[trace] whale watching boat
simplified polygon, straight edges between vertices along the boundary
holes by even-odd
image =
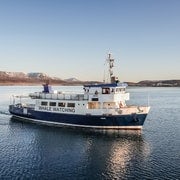
[[[13,100],[9,107],[9,111],[13,116],[15,118],[26,121],[56,126],[79,127],[83,128],[104,129],[142,129],[143,124],[150,109],[150,106],[138,106],[126,105],[126,101],[129,100],[129,95],[126,91],[127,84],[119,82],[118,78],[113,75],[114,60],[111,56],[111,54],[108,54],[107,63],[108,61],[108,69],[110,82],[106,83],[83,85],[83,93],[75,93],[52,91],[52,90],[49,84],[43,84],[44,88],[42,92],[29,93],[28,97],[34,103],[22,102],[23,96],[13,96]],[[16,98],[20,98],[17,104]]]

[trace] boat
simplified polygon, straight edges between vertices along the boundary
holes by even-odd
[[[127,105],[126,102],[130,99],[128,94],[130,93],[126,92],[127,84],[119,81],[117,77],[113,75],[114,60],[109,52],[107,59],[109,82],[98,83],[94,84],[86,84],[81,88],[83,88],[81,93],[74,92],[74,93],[58,91],[53,91],[51,87],[48,83],[43,84],[43,90],[39,92],[30,93],[27,97],[22,96],[13,96],[13,100],[9,107],[9,111],[13,117],[20,120],[49,125],[58,126],[74,127],[94,129],[126,129],[137,130],[142,129],[144,123],[150,109],[150,106],[141,106]],[[27,98],[28,96],[34,103],[22,102],[22,98]],[[21,100],[17,104],[17,98]]]

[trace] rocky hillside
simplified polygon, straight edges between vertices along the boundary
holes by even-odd
[[[3,85],[3,84],[5,85],[10,84],[8,85],[25,84],[41,84],[47,82],[47,81],[53,84],[66,84],[66,81],[62,80],[59,78],[53,78],[43,73],[26,73],[28,74],[21,72],[8,72],[0,71],[0,84]]]
[[[94,81],[81,81],[75,78],[71,78],[63,80],[57,77],[51,77],[43,73],[37,72],[26,73],[20,72],[10,72],[0,71],[0,85],[37,85],[48,82],[55,85],[80,85],[85,84],[100,83],[102,82]],[[147,80],[145,81],[141,81],[137,83],[133,82],[128,82],[126,83],[130,86],[151,87],[180,87],[180,80],[165,80],[151,81]]]
[[[43,73],[38,72],[34,72],[28,73],[27,74],[22,72],[10,72],[0,71],[0,85],[37,85],[45,83],[47,83],[47,82],[54,85],[79,85],[93,83],[100,83],[96,81],[81,81],[75,78],[71,78],[63,80],[57,77],[51,77]]]
[[[145,81],[141,81],[137,83],[133,84],[136,86],[141,86],[145,87],[143,86],[150,87],[180,87],[180,80],[165,80],[151,81],[147,80]]]

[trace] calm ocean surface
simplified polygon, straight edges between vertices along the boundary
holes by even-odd
[[[142,131],[116,131],[104,132],[102,131],[92,132],[45,126],[16,121],[11,119],[11,117],[8,113],[8,105],[10,102],[10,95],[15,94],[25,94],[36,91],[41,91],[41,87],[31,86],[1,86],[0,89],[0,179],[91,179],[180,179],[180,88],[128,88],[131,99],[128,103],[145,105],[150,104],[151,108],[150,112],[146,120]],[[67,89],[67,87],[54,87],[54,89],[61,90]],[[80,87],[76,87],[74,90],[80,89]]]

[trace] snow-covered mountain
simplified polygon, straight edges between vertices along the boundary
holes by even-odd
[[[32,72],[28,73],[20,72],[12,72],[0,71],[0,84],[34,84],[46,83],[47,82],[54,84],[62,84],[66,85],[71,84],[75,84],[82,83],[81,81],[75,78],[70,78],[63,80],[57,77],[51,77],[48,75],[44,73],[38,72]]]
[[[67,78],[69,79],[64,79],[64,81],[69,82],[79,82],[81,81],[75,78]]]
[[[12,72],[0,71],[0,77],[5,77],[3,78],[8,77],[10,77],[8,78],[13,77],[24,78],[28,78],[27,74],[22,72]]]
[[[49,76],[44,73],[36,72],[29,72],[31,73],[27,73],[27,76],[30,78],[48,78]]]

